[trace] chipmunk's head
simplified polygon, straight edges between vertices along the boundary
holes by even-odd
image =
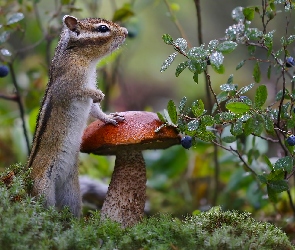
[[[63,22],[64,26],[63,33],[66,37],[67,42],[65,50],[79,51],[92,59],[98,59],[104,56],[118,48],[125,40],[128,33],[127,28],[121,27],[117,24],[103,19],[97,18],[88,18],[79,20],[72,16],[67,15],[63,17]]]

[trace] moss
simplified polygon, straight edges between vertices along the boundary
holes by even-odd
[[[196,216],[190,216],[183,220],[176,219],[168,215],[160,215],[156,217],[147,218],[134,227],[123,229],[116,223],[109,221],[99,224],[100,216],[98,212],[79,220],[73,218],[67,209],[58,212],[54,209],[43,209],[42,200],[27,196],[28,171],[22,173],[21,166],[17,165],[2,174],[0,185],[0,243],[1,249],[81,249],[154,249],[159,250],[164,249],[265,249],[294,249],[287,237],[280,229],[269,223],[256,222],[248,213],[239,213],[231,211],[222,211],[218,206]]]

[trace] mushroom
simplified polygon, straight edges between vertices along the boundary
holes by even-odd
[[[168,126],[163,127],[157,132],[154,131],[163,124],[155,113],[139,111],[119,112],[120,116],[124,116],[125,120],[116,126],[110,124],[106,124],[98,120],[90,124],[85,130],[82,139],[81,152],[102,155],[116,155],[115,165],[108,191],[101,211],[101,219],[104,220],[107,218],[120,223],[124,228],[135,224],[141,220],[144,214],[144,209],[146,198],[146,170],[142,150],[151,149],[164,149],[181,142],[177,131],[174,127]]]

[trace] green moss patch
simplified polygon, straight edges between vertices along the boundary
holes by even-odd
[[[145,219],[133,228],[122,229],[119,224],[109,221],[100,224],[100,216],[98,212],[78,220],[72,217],[67,209],[59,212],[54,209],[43,209],[42,200],[30,197],[26,191],[27,173],[21,173],[19,165],[13,168],[2,174],[0,185],[0,245],[2,250],[11,249],[107,249],[133,250],[138,249],[173,249],[249,249],[281,249],[294,249],[285,233],[273,225],[269,223],[255,221],[248,213],[240,213],[232,211],[222,211],[220,207],[215,207],[208,211],[195,216],[189,216],[183,220],[176,219],[169,215],[161,215]]]

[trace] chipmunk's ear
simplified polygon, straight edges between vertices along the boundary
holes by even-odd
[[[67,27],[67,28],[73,32],[77,33],[78,36],[80,33],[79,29],[78,28],[78,22],[77,18],[74,17],[69,15],[65,15],[63,18],[63,22]]]

